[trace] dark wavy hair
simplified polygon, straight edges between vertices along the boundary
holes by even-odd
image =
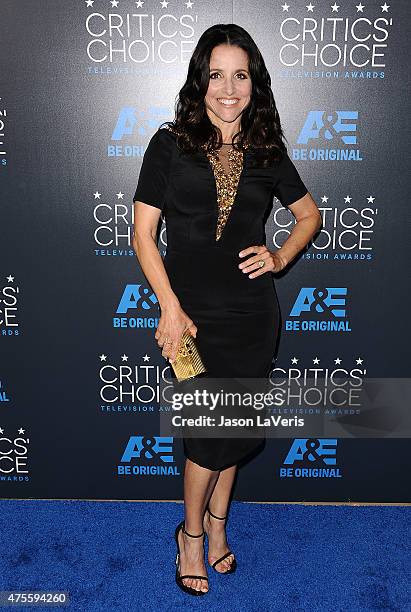
[[[220,148],[222,140],[221,130],[211,122],[207,114],[204,100],[209,86],[210,59],[213,48],[220,44],[237,45],[248,54],[252,90],[250,102],[241,115],[241,130],[234,135],[234,146],[240,148],[244,146],[250,147],[255,154],[255,163],[264,167],[280,159],[286,148],[284,142],[285,138],[271,87],[271,79],[262,56],[257,46],[247,31],[237,24],[219,24],[209,27],[200,37],[190,60],[186,81],[176,98],[174,121],[164,122],[171,130],[177,133],[177,146],[186,153],[196,153],[202,147],[207,150]]]

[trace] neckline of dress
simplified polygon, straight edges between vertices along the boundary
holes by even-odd
[[[230,147],[234,148],[234,144],[232,143],[220,143],[221,145],[232,146]],[[247,145],[243,145],[241,149],[239,150],[242,150],[244,153],[248,148],[248,146]]]

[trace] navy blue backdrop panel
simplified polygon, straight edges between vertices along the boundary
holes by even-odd
[[[321,210],[324,225],[319,235],[275,281],[282,314],[280,341],[272,372],[287,386],[292,379],[315,379],[314,390],[322,397],[332,376],[343,372],[352,391],[372,380],[409,377],[409,208],[407,183],[408,67],[406,48],[408,1],[333,4],[319,0],[313,6],[298,0],[287,2],[206,1],[174,2],[107,0],[3,0],[1,4],[0,176],[0,497],[10,498],[182,499],[184,459],[181,439],[160,435],[158,389],[169,368],[153,338],[159,318],[158,301],[140,268],[132,247],[133,197],[145,148],[159,125],[174,116],[174,102],[186,76],[189,58],[201,33],[215,23],[237,23],[248,30],[263,53],[293,162]],[[381,423],[371,423],[352,407],[345,435],[312,437],[284,436],[268,440],[263,452],[240,468],[234,498],[241,500],[373,501],[402,502],[410,500],[404,477],[409,471],[409,428],[387,408]],[[283,243],[296,220],[275,198],[266,226],[267,246],[273,250]],[[163,221],[159,249],[163,255],[167,247],[166,225]],[[380,426],[381,435],[369,436],[369,425]],[[309,407],[301,405],[301,415],[309,414]]]

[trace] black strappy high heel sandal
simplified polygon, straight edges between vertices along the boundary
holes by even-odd
[[[235,572],[237,567],[237,562],[235,556],[228,570],[220,572],[221,571],[216,570],[216,565],[225,559],[230,555],[234,555],[234,553],[230,550],[221,557],[212,563],[211,566],[217,573],[222,574],[231,574]],[[220,520],[224,520],[228,517],[219,517],[213,514],[207,505],[207,510],[210,515],[214,518]]]
[[[186,578],[201,579],[208,580],[208,576],[190,575],[180,575],[180,548],[178,540],[178,534],[181,528],[185,534],[190,537],[196,538],[204,536],[205,532],[204,531],[198,535],[193,535],[189,533],[185,530],[184,519],[177,527],[175,531],[175,538],[177,546],[178,551],[176,557],[176,575],[175,577],[177,585],[185,592],[192,595],[197,596],[205,595],[209,591],[204,591],[198,590],[183,583],[182,580]]]

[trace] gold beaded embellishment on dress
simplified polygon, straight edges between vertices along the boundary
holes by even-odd
[[[228,163],[229,169],[227,173],[218,155],[218,150],[207,151],[204,145],[206,155],[210,161],[215,178],[217,194],[218,215],[216,227],[216,242],[220,239],[222,232],[234,203],[243,166],[244,160],[244,152],[248,147],[247,143],[243,145],[243,150],[239,150],[231,147],[228,154]],[[178,132],[169,126],[165,127],[179,136]]]
[[[223,230],[235,200],[239,181],[243,166],[243,151],[231,148],[229,152],[228,157],[230,167],[230,171],[226,173],[223,165],[218,156],[218,152],[214,150],[206,153],[212,167],[215,177],[217,193],[218,215],[216,231],[216,241],[220,239]]]

